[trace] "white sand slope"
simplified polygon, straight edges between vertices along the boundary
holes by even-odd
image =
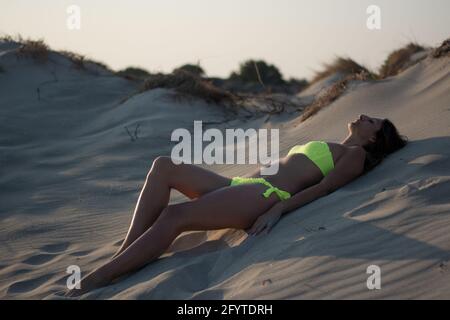
[[[5,70],[0,76],[0,297],[4,299],[33,298],[60,298],[56,292],[65,289],[66,267],[75,263],[88,272],[106,261],[116,250],[125,234],[143,181],[153,159],[158,155],[168,155],[174,143],[170,142],[170,134],[174,128],[192,128],[194,120],[202,120],[215,127],[280,127],[281,155],[285,154],[292,145],[314,139],[340,142],[347,133],[346,124],[360,113],[391,119],[411,141],[408,146],[389,157],[375,170],[344,187],[285,216],[268,236],[248,237],[244,231],[228,229],[206,232],[191,232],[180,235],[164,256],[122,281],[87,294],[82,298],[119,299],[342,299],[450,298],[450,58],[426,59],[396,77],[373,83],[359,83],[333,104],[302,124],[295,118],[285,122],[273,121],[265,123],[263,118],[247,120],[230,119],[220,107],[199,101],[192,103],[174,103],[167,99],[167,90],[151,90],[120,103],[137,88],[132,83],[107,73],[98,73],[73,69],[65,58],[54,55],[49,63],[41,66],[28,59],[17,60],[10,46],[0,45],[0,64]],[[382,274],[381,290],[368,290],[366,268],[372,264],[380,266]],[[241,174],[253,166],[224,165],[209,167],[226,176]],[[184,197],[174,191],[171,201],[184,201]],[[129,136],[125,126],[133,136],[137,126],[137,140]]]

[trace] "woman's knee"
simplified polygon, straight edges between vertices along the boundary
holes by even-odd
[[[175,165],[172,161],[170,157],[166,156],[159,156],[154,159],[151,168],[148,173],[147,176],[148,177],[152,174],[169,174]]]

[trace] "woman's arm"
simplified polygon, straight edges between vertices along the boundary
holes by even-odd
[[[284,201],[278,202],[276,205],[280,206],[282,211],[283,215],[294,210],[303,206],[327,194],[326,189],[322,187],[319,183],[303,190],[297,193],[290,198]]]
[[[276,204],[281,206],[281,209],[284,214],[303,206],[312,201],[333,192],[339,188],[345,185],[359,176],[363,169],[365,153],[364,149],[356,149],[349,152],[340,159],[333,170],[317,184],[314,185],[299,192],[290,198]]]

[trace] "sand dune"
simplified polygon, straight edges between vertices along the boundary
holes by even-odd
[[[248,237],[244,231],[228,229],[205,232],[191,232],[180,235],[163,257],[122,281],[82,296],[89,299],[345,299],[450,298],[450,72],[450,57],[426,58],[397,76],[374,82],[356,82],[343,96],[311,118],[300,124],[298,114],[243,119],[230,117],[221,107],[200,101],[175,103],[169,98],[172,90],[158,89],[134,95],[136,84],[106,72],[74,69],[66,58],[54,53],[47,64],[38,64],[30,59],[18,59],[14,53],[17,47],[3,42],[0,46],[0,63],[5,71],[0,74],[0,190],[0,297],[4,299],[60,299],[59,291],[65,289],[67,265],[78,264],[86,273],[100,265],[114,253],[125,234],[143,181],[153,159],[159,155],[168,155],[174,143],[169,143],[173,128],[193,128],[193,121],[200,119],[215,127],[280,128],[280,152],[283,156],[292,145],[315,139],[339,142],[347,135],[346,124],[360,114],[389,118],[411,140],[407,147],[390,156],[375,170],[340,189],[285,216],[268,236]],[[368,290],[366,267],[377,264],[382,269],[382,290]],[[242,174],[255,166],[218,165],[209,167],[226,176]],[[173,202],[186,200],[182,195],[174,191],[171,198]],[[303,97],[319,93],[311,89]]]

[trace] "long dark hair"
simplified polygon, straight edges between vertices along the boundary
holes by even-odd
[[[388,155],[402,148],[407,144],[409,140],[407,136],[400,135],[397,130],[393,123],[388,119],[384,119],[381,128],[377,131],[376,135],[376,139],[374,143],[369,143],[363,146],[366,151],[366,155],[363,174],[364,174],[371,170],[379,164]]]

